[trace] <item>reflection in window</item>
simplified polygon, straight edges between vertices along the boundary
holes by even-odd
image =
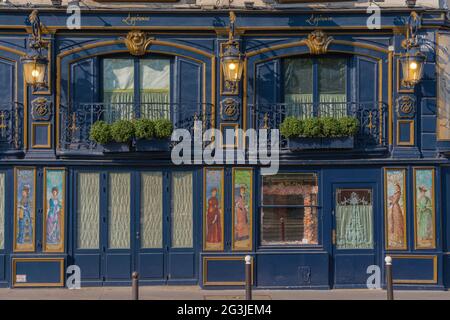
[[[336,245],[338,249],[369,249],[373,248],[373,222],[372,214],[373,210],[372,201],[372,193],[371,189],[338,189],[336,195]]]
[[[327,116],[339,118],[347,115],[347,75],[347,59],[343,58],[321,58],[317,59],[305,58],[290,58],[284,60],[284,101],[286,105],[286,114],[289,116],[294,116],[302,119],[315,116]]]
[[[305,244],[318,244],[318,214],[317,201],[318,193],[317,174],[280,174],[272,176],[264,176],[263,179],[261,223],[262,245],[290,244],[296,245]]]

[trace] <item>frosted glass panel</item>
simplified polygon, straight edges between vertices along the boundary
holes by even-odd
[[[191,248],[193,244],[192,216],[193,210],[193,196],[192,173],[188,172],[178,172],[173,174],[172,195],[173,202],[172,205],[172,248]]]
[[[162,248],[162,232],[163,194],[163,178],[161,172],[154,172],[150,173],[142,173],[141,178],[141,248]]]
[[[5,174],[0,174],[0,250],[4,250],[4,243],[5,239],[4,235],[5,231],[5,180]]]
[[[77,200],[77,249],[99,249],[99,214],[100,208],[99,201],[100,181],[100,177],[98,173],[78,173]]]
[[[130,215],[131,217],[130,206],[131,198],[130,191],[131,185],[129,173],[111,173],[109,176],[109,188],[108,207],[109,217],[108,215],[109,245],[109,249],[126,249],[130,248]]]

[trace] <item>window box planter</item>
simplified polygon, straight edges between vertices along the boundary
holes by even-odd
[[[348,137],[324,138],[311,138],[307,137],[289,138],[288,141],[288,145],[289,149],[294,150],[303,150],[326,149],[350,149],[354,148],[354,136]]]
[[[121,143],[115,142],[111,142],[109,143],[101,145],[103,146],[103,151],[106,153],[121,153],[130,152],[130,144],[128,143]]]
[[[136,151],[141,152],[166,151],[168,151],[170,147],[170,140],[168,139],[137,139],[135,145],[135,147]]]

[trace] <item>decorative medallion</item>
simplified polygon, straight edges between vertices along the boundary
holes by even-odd
[[[397,108],[397,114],[399,118],[411,118],[415,116],[416,110],[416,102],[414,98],[408,95],[405,95],[398,97],[396,102]]]
[[[147,49],[155,39],[156,38],[150,37],[148,37],[147,33],[143,32],[144,31],[133,30],[128,33],[126,38],[124,38],[124,41],[131,55],[140,56],[144,55]]]
[[[31,102],[32,108],[32,116],[33,120],[38,121],[46,121],[50,120],[51,114],[51,102],[49,101],[45,98],[36,98]]]
[[[316,55],[320,54],[324,54],[327,52],[329,44],[333,41],[333,38],[326,35],[327,34],[320,30],[315,30],[309,34],[306,40],[305,40],[311,54],[315,54]]]
[[[234,121],[238,120],[239,116],[239,102],[236,100],[232,98],[226,98],[220,102],[221,108],[221,116],[222,120],[229,121]]]

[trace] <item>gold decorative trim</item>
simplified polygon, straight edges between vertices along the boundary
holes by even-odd
[[[385,237],[384,235],[385,243],[385,250],[407,250],[408,246],[407,239],[407,215],[408,209],[407,211],[406,192],[407,192],[406,187],[406,182],[407,168],[403,167],[385,167],[384,170],[384,225]],[[403,223],[404,235],[403,240],[405,245],[400,248],[393,248],[389,247],[388,228],[388,207],[389,203],[388,200],[387,177],[387,172],[392,170],[403,171],[402,199],[404,208]]]
[[[12,258],[12,279],[11,283],[13,288],[16,287],[64,287],[64,258]],[[56,283],[17,283],[16,278],[17,262],[60,262],[60,281]]]
[[[51,122],[34,122],[33,124],[32,122],[32,127],[31,138],[32,148],[37,149],[47,149],[51,148]],[[43,127],[46,126],[47,128],[47,144],[36,144],[35,137],[35,128],[38,127]]]
[[[203,285],[206,286],[237,286],[244,285],[245,281],[241,282],[237,281],[229,281],[231,282],[222,281],[212,282],[207,280],[208,268],[208,261],[241,261],[243,262],[245,268],[245,256],[241,256],[219,257],[213,257],[209,256],[211,257],[203,257],[203,266],[202,270],[203,278]],[[254,275],[254,256],[251,261],[252,279],[252,284],[256,283],[255,282]]]
[[[414,146],[415,144],[415,127],[414,120],[397,120],[397,137],[396,141],[398,146]],[[400,141],[400,124],[409,124],[410,135],[409,136],[409,141]]]
[[[392,259],[429,259],[433,260],[433,278],[429,280],[417,279],[403,279],[397,280],[393,279],[393,283],[396,284],[437,284],[438,275],[437,268],[438,268],[437,263],[437,257],[436,255],[432,256],[422,255],[390,255]]]
[[[67,198],[66,191],[66,168],[61,167],[55,168],[44,168],[43,183],[43,239],[43,252],[64,253],[65,243],[65,229],[66,199]],[[46,222],[48,206],[48,200],[46,196],[47,190],[47,173],[50,171],[63,171],[62,190],[63,195],[62,199],[60,221],[60,245],[57,246],[53,245],[47,245],[47,238],[46,240],[47,232],[47,224]]]
[[[219,144],[221,148],[239,148],[240,146],[240,140],[239,133],[238,128],[239,130],[239,124],[237,123],[220,123],[220,132],[223,134],[218,138],[220,139]],[[233,144],[226,144],[226,140],[225,131],[230,128],[233,128],[235,131],[235,143]]]
[[[232,251],[251,251],[253,248],[253,197],[254,193],[253,186],[253,179],[254,175],[253,168],[247,167],[242,167],[238,168],[233,168],[232,171],[232,218]],[[236,248],[235,243],[235,237],[234,233],[236,209],[235,200],[235,173],[240,170],[243,171],[250,171],[250,175],[249,198],[249,240],[250,246],[246,248]]]
[[[140,56],[145,55],[147,49],[152,43],[155,39],[154,37],[149,37],[146,32],[141,31],[137,30],[134,30],[129,32],[124,40],[124,42],[128,49],[131,55]]]
[[[413,203],[414,213],[413,211],[414,219],[414,245],[415,249],[436,249],[436,208],[435,185],[435,167],[413,167],[413,186],[414,190],[413,195]],[[432,203],[432,221],[433,239],[432,241],[433,245],[429,247],[419,247],[417,240],[417,216],[416,212],[417,206],[416,202],[417,196],[416,176],[416,172],[422,170],[431,170],[432,174],[432,190],[430,190],[430,194]]]
[[[310,33],[305,41],[305,42],[308,47],[310,51],[310,54],[315,55],[323,54],[327,53],[328,47],[333,40],[333,38],[328,36],[326,33],[321,30],[316,30],[311,33]]]
[[[13,233],[13,252],[35,252],[36,230],[36,212],[37,214],[36,205],[36,167],[15,167],[14,170],[14,222],[13,224],[14,228]],[[18,205],[17,200],[17,172],[20,170],[33,170],[33,192],[34,190],[33,199],[33,205],[32,209],[34,214],[33,215],[32,223],[33,225],[33,237],[31,245],[22,246],[22,248],[19,248],[17,242],[17,213],[18,215],[17,209]]]

